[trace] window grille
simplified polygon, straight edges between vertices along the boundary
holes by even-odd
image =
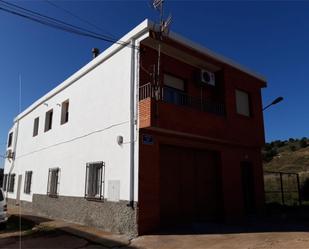
[[[8,190],[7,189],[7,185],[8,175],[6,174],[4,174],[3,182],[3,186],[2,186],[4,191]]]
[[[58,197],[59,193],[58,194],[59,188],[60,170],[59,168],[53,168],[49,169],[48,177],[47,194],[48,196],[53,197]]]
[[[86,172],[85,193],[85,198],[89,199],[100,200],[104,200],[104,188],[105,168],[105,163],[103,162],[96,162],[94,163],[87,163],[86,168]]]
[[[9,177],[8,187],[7,191],[13,193],[14,191],[15,178],[15,174],[10,174]]]
[[[24,190],[24,193],[29,194],[30,194],[31,190],[32,175],[32,171],[26,171],[25,174]]]

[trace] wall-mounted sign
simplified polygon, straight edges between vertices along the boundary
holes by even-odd
[[[143,144],[149,145],[153,145],[154,143],[154,139],[152,135],[144,134],[142,136]]]

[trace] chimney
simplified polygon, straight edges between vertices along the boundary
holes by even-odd
[[[92,54],[93,58],[96,58],[98,56],[100,52],[98,48],[92,48]]]

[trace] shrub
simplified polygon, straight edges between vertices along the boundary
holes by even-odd
[[[296,151],[296,146],[294,145],[290,145],[289,147],[291,151]]]
[[[299,146],[302,148],[304,148],[308,146],[307,142],[307,138],[303,137],[305,138],[302,138],[299,142]]]
[[[267,151],[263,151],[262,154],[263,160],[266,162],[270,162],[273,158],[274,156],[278,155],[278,152],[276,148],[273,148]]]

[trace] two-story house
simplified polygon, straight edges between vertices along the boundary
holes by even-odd
[[[30,106],[16,117],[8,139],[8,157],[5,163],[4,188],[11,203],[20,205],[25,208],[32,208],[33,212],[51,217],[61,218],[124,233],[143,234],[167,225],[211,221],[236,221],[242,219],[248,214],[254,214],[262,208],[264,200],[261,147],[264,143],[264,134],[261,95],[261,88],[266,86],[265,79],[235,63],[172,32],[158,40],[155,24],[147,20],[139,25],[69,78]]]

